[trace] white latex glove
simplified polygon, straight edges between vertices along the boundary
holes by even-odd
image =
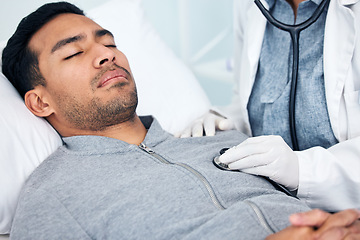
[[[214,136],[217,129],[218,130],[227,130],[234,129],[235,125],[233,121],[224,117],[219,114],[211,110],[205,114],[201,117],[192,122],[189,127],[188,127],[183,131],[174,135],[177,137],[182,137],[180,138],[191,137],[199,137],[203,136],[204,131],[206,136]]]
[[[261,136],[249,138],[240,144],[228,150],[219,157],[219,161],[228,165],[230,169],[238,170],[255,175],[267,176],[274,181],[285,186],[290,190],[294,190],[298,188],[299,180],[299,165],[297,156],[293,151],[280,136]]]

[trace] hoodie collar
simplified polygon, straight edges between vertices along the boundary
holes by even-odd
[[[85,135],[83,136],[64,137],[63,140],[66,149],[83,154],[102,154],[120,152],[124,152],[129,150],[135,146],[135,145],[116,139],[102,136]],[[155,146],[170,137],[171,135],[162,129],[159,123],[156,119],[151,116],[145,116],[140,118],[142,122],[148,131],[143,142],[146,146]]]

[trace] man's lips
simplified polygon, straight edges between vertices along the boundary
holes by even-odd
[[[100,79],[99,83],[97,87],[100,88],[105,86],[111,83],[124,81],[128,81],[128,75],[124,70],[120,68],[116,68],[115,70],[107,71]]]

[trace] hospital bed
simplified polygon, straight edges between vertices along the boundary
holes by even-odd
[[[139,97],[139,104],[137,112],[140,116],[151,114],[155,116],[163,127],[171,133],[175,133],[183,129],[192,121],[206,112],[210,106],[210,101],[194,75],[188,68],[163,41],[145,17],[141,4],[141,0],[112,0],[86,12],[87,15],[114,34],[117,46],[128,58],[137,86]],[[61,145],[60,137],[46,121],[36,117],[27,110],[20,96],[4,76],[0,73],[0,125],[0,167],[0,240],[7,239],[16,206],[19,193],[26,179],[31,173],[44,159]],[[4,47],[5,42],[1,42],[0,51]],[[119,9],[127,9],[119,14]]]

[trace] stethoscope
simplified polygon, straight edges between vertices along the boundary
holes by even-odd
[[[316,21],[323,12],[325,8],[329,5],[330,0],[323,0],[317,8],[311,17],[302,23],[293,25],[285,24],[275,19],[259,0],[255,0],[255,3],[268,21],[269,22],[276,27],[282,30],[289,32],[292,40],[293,48],[293,61],[292,78],[290,94],[289,109],[289,115],[290,129],[291,139],[294,152],[295,151],[299,150],[299,147],[296,133],[295,120],[295,105],[296,89],[298,77],[299,53],[299,40],[300,32],[308,27]]]
[[[300,24],[291,25],[285,24],[275,19],[270,13],[263,5],[260,0],[255,0],[255,3],[259,8],[262,13],[269,22],[276,27],[282,30],[289,32],[291,36],[293,47],[293,63],[292,78],[290,94],[289,109],[290,130],[292,143],[293,145],[293,150],[299,150],[299,148],[296,134],[295,121],[295,102],[296,88],[298,77],[299,51],[299,38],[300,32],[308,27],[316,21],[324,10],[329,4],[330,0],[323,0],[309,19]],[[282,185],[275,182],[268,177],[264,177],[267,181],[271,183],[277,190],[281,191],[290,196],[297,198],[295,194]],[[232,171],[238,171],[229,168],[227,164],[221,163],[219,160],[219,156],[216,156],[213,160],[213,164],[217,167],[223,170]],[[224,148],[220,150],[220,155],[224,153],[228,148]]]

